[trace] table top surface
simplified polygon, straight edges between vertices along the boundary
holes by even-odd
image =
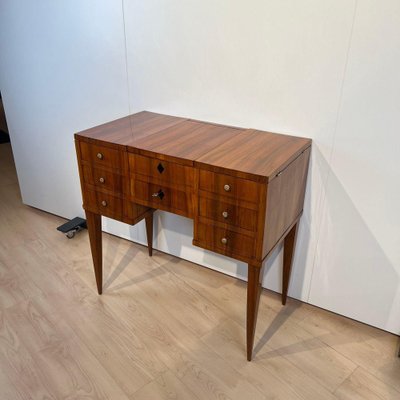
[[[256,130],[233,127],[143,111],[138,113],[103,124],[80,132],[75,135],[77,139],[117,148],[125,147],[127,151],[153,157],[169,160],[187,165],[193,165],[206,169],[258,181],[270,181],[281,171],[311,145],[311,139]]]

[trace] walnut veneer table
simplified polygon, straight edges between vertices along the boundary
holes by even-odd
[[[98,293],[102,294],[102,262],[101,215],[133,225],[145,218],[149,253],[152,254],[152,238],[153,212],[158,209],[181,215],[194,220],[193,245],[248,263],[247,306],[247,360],[251,360],[264,261],[276,246],[284,240],[283,278],[282,283],[282,304],[286,302],[289,280],[299,218],[302,214],[311,144],[311,140],[297,137],[215,124],[143,111],[75,134],[75,139],[82,191]]]

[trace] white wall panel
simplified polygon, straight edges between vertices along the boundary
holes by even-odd
[[[4,100],[21,191],[24,203],[70,218],[82,213],[80,191],[73,137],[73,132],[128,114],[128,102],[123,19],[121,3],[110,0],[74,0],[62,2],[47,0],[36,1],[2,0],[0,4],[0,87]]]
[[[394,332],[400,333],[400,250],[400,160],[399,156],[400,142],[400,2],[394,0],[385,2],[363,1],[358,5],[344,86],[333,155],[329,168],[329,176],[326,199],[322,214],[323,221],[317,251],[310,301],[321,306]]]
[[[259,0],[250,2],[221,0],[185,1],[148,0],[150,1],[125,1],[128,67],[132,110],[144,109],[241,126],[312,137],[314,141],[314,151],[304,215],[300,229],[299,245],[295,260],[290,295],[307,300],[314,258],[315,234],[319,225],[317,208],[328,171],[319,154],[330,155],[354,10],[354,1],[269,1]],[[191,246],[192,221],[161,213],[159,228],[168,231],[168,235],[160,233],[157,244],[162,250],[243,278],[247,277],[245,265],[201,250]],[[277,250],[267,265],[264,283],[269,288],[280,291],[281,255]],[[167,241],[172,231],[176,240]]]

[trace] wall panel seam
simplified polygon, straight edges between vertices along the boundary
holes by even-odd
[[[322,219],[323,217],[322,212],[326,199],[326,192],[331,174],[331,167],[335,144],[339,120],[342,108],[344,84],[345,83],[348,65],[349,56],[351,51],[354,27],[355,23],[358,5],[358,0],[355,0],[352,22],[351,26],[343,71],[343,75],[341,83],[337,109],[333,132],[330,153],[329,151],[328,164],[329,168],[325,180],[322,185],[321,191],[321,195],[318,202],[317,209],[319,214],[317,231],[311,272],[309,290],[308,288],[307,302],[310,303],[310,298],[313,282],[314,271],[317,258],[317,252],[320,241],[320,237],[322,226]]]
[[[125,62],[126,76],[127,92],[127,96],[128,108],[129,112],[128,115],[132,115],[131,99],[129,74],[128,61],[127,37],[126,30],[125,9],[125,7],[124,0],[121,0],[122,14],[123,31],[124,35],[124,40]]]

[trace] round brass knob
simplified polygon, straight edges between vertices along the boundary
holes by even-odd
[[[231,188],[229,184],[225,184],[224,186],[224,190],[228,192],[232,189]]]
[[[228,241],[227,238],[222,238],[221,241],[221,243],[225,245],[225,243],[226,245]]]
[[[99,152],[98,154],[97,152],[97,158],[99,159],[103,159],[103,154]]]
[[[227,211],[223,211],[222,214],[223,218],[226,218],[224,219],[228,218],[228,212]]]
[[[99,180],[100,183],[105,183],[105,178],[104,177],[100,177]]]
[[[107,206],[107,203],[104,199],[101,203],[103,207],[104,205],[104,207]]]

